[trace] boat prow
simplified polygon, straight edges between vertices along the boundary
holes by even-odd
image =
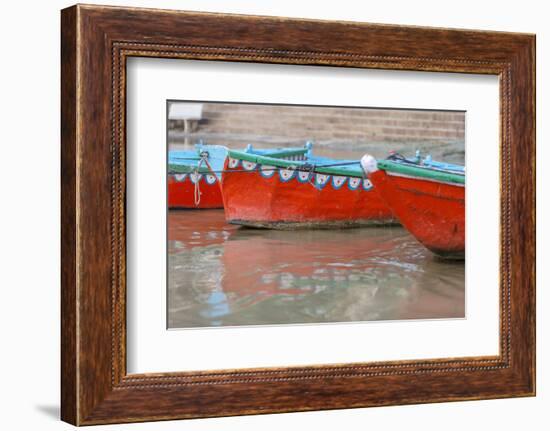
[[[363,170],[378,191],[380,196],[407,230],[420,242],[436,255],[446,259],[464,259],[465,253],[465,169],[460,166],[430,161],[424,165],[414,160],[397,157],[378,161],[368,154],[360,160]]]
[[[206,209],[223,208],[223,202],[220,184],[220,172],[223,166],[227,153],[227,148],[220,145],[209,145],[197,144],[194,150],[186,151],[170,151],[168,155],[168,207],[172,209],[176,208],[185,209]]]

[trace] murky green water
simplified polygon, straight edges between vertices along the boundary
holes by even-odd
[[[275,324],[286,324],[465,317],[465,262],[448,262],[437,260],[401,227],[336,230],[312,230],[290,231],[255,230],[225,224],[223,210],[169,211],[168,229],[168,326],[174,328]]]

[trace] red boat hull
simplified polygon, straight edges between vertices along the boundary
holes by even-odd
[[[246,225],[254,227],[284,229],[306,227],[348,227],[377,224],[395,224],[393,215],[369,181],[360,178],[342,177],[335,177],[324,175],[317,177],[303,178],[306,173],[291,172],[291,170],[278,170],[266,171],[264,166],[259,172],[260,165],[247,170],[240,161],[235,167],[229,167],[229,157],[226,161],[222,181],[223,196],[226,219],[229,223]],[[318,178],[320,182],[315,186],[312,182]]]
[[[379,170],[369,174],[369,178],[379,192],[381,197],[387,204],[401,223],[414,237],[435,254],[448,258],[464,258],[465,246],[465,189],[464,185],[458,185],[419,178],[407,177],[389,173],[383,170]]]
[[[219,181],[215,175],[206,174],[202,174],[197,177],[195,174],[170,174],[168,177],[168,204],[169,208],[203,209],[223,208],[223,201]],[[194,184],[198,181],[198,185]]]

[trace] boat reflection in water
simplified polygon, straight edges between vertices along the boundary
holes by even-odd
[[[464,262],[449,262],[434,260],[431,254],[401,227],[388,227],[333,230],[270,231],[242,228],[226,224],[223,210],[169,211],[168,236],[169,328],[278,324],[287,324],[465,317]]]

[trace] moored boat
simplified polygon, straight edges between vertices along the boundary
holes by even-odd
[[[195,149],[190,151],[170,151],[168,158],[168,208],[205,209],[224,208],[221,185],[225,160],[228,152],[228,148],[220,145],[208,145],[200,143],[195,145]],[[288,156],[290,161],[296,158],[306,150],[302,147],[294,147],[283,149],[257,149],[249,144],[243,151],[249,154],[263,156],[277,155],[284,151]]]
[[[223,196],[226,219],[229,223],[261,228],[286,229],[303,228],[351,227],[369,225],[394,224],[395,220],[387,205],[383,202],[369,180],[365,179],[358,160],[339,160],[312,156],[312,143],[307,143],[302,149],[282,149],[261,154],[242,151],[229,150],[222,179]]]
[[[220,175],[227,153],[227,148],[223,146],[197,144],[193,151],[170,151],[168,157],[168,208],[175,208],[200,209],[215,208],[223,208],[223,201],[220,186]]]
[[[452,259],[464,259],[465,247],[465,170],[463,166],[436,162],[428,158],[421,160],[418,155],[413,159],[406,159],[398,155],[392,155],[388,159],[379,161],[367,154],[360,160],[363,169],[383,200],[402,224],[415,238],[436,255]]]

